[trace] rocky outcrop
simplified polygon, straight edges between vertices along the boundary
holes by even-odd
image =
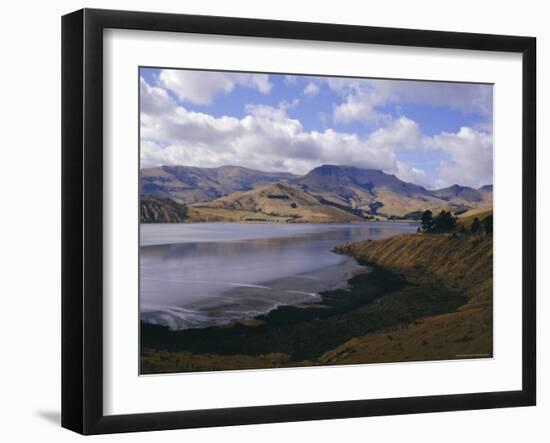
[[[162,198],[149,195],[142,195],[140,198],[140,223],[177,223],[184,222],[187,218],[187,209],[186,205],[181,204],[167,198]]]

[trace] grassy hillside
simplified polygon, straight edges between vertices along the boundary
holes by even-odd
[[[492,208],[481,207],[479,208],[473,209],[461,214],[457,218],[457,225],[463,225],[466,229],[470,229],[471,225],[476,217],[481,222],[487,217],[493,214]]]
[[[434,234],[402,234],[385,240],[360,242],[337,247],[338,252],[347,254],[362,260],[418,278],[429,278],[433,275],[438,277],[447,287],[459,289],[466,294],[470,303],[490,302],[492,291],[492,262],[493,258],[492,237],[486,236]]]
[[[409,196],[384,188],[377,189],[377,195],[375,201],[384,204],[377,210],[377,214],[383,215],[388,217],[393,215],[394,216],[402,217],[406,214],[419,211],[422,212],[427,209],[431,210],[435,213],[444,210],[454,209],[454,206],[450,205],[447,201],[429,196],[421,196],[415,195]],[[362,209],[368,210],[371,205],[362,203],[358,206]]]
[[[234,221],[271,221],[321,223],[337,223],[363,220],[350,209],[346,210],[329,201],[324,201],[304,191],[301,187],[282,183],[275,183],[259,186],[252,190],[243,192],[237,192],[207,203],[196,204],[192,206],[192,214],[199,219]]]
[[[364,261],[374,263],[399,272],[412,284],[422,285],[436,277],[441,285],[441,290],[450,289],[466,295],[466,301],[457,311],[418,319],[410,324],[388,328],[377,333],[355,338],[324,354],[319,360],[324,364],[350,364],[368,361],[381,362],[400,360],[418,360],[464,358],[480,356],[487,357],[492,355],[493,240],[490,236],[430,234],[410,234],[398,236],[382,241],[364,242],[341,246],[338,250]]]

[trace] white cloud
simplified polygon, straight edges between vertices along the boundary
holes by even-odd
[[[148,114],[163,114],[175,110],[175,105],[169,97],[167,93],[163,88],[151,86],[141,77],[140,80],[140,103],[141,111]]]
[[[285,84],[290,85],[296,84],[298,80],[298,76],[294,75],[285,75],[284,80]]]
[[[352,93],[356,93],[364,89],[369,80],[355,79],[351,78],[333,77],[326,77],[325,80],[328,86],[334,91],[343,96],[346,96]]]
[[[493,139],[490,133],[476,130],[472,128],[464,127],[455,133],[444,132],[430,137],[423,134],[416,122],[405,117],[401,117],[393,122],[387,127],[378,129],[372,132],[368,139],[370,146],[376,149],[405,150],[419,151],[424,150],[440,151],[446,154],[447,159],[440,162],[437,173],[437,178],[430,178],[424,171],[401,162],[397,163],[397,175],[403,180],[429,187],[444,187],[456,184],[471,186],[475,188],[492,183],[493,165]]]
[[[434,183],[433,179],[429,176],[422,170],[418,168],[408,165],[405,163],[398,161],[397,164],[397,169],[396,176],[400,179],[406,182],[417,184],[423,186],[427,188],[434,188]]]
[[[441,187],[456,183],[478,187],[492,182],[492,137],[490,133],[470,128],[463,128],[456,133],[442,133],[431,137],[424,135],[416,122],[406,117],[386,121],[387,125],[376,130],[366,137],[360,137],[352,133],[339,132],[329,129],[322,131],[306,131],[299,120],[289,117],[287,110],[298,104],[297,100],[282,102],[276,107],[260,104],[250,104],[245,107],[246,114],[243,118],[227,117],[214,117],[205,113],[190,111],[176,104],[162,88],[151,87],[143,79],[141,85],[141,158],[143,167],[166,165],[186,165],[210,167],[232,164],[263,170],[278,170],[302,174],[323,163],[349,165],[382,170],[396,175],[404,180],[430,187]],[[403,150],[415,151],[432,150],[445,153],[446,159],[440,163],[437,177],[399,160],[396,153]]]
[[[310,82],[309,82],[304,89],[303,94],[309,97],[312,97],[318,94],[320,90],[320,88],[316,83]]]
[[[392,119],[389,115],[379,112],[376,108],[378,105],[378,100],[371,94],[362,92],[359,92],[348,95],[345,102],[335,106],[333,112],[333,118],[336,123],[350,123],[354,121],[359,121],[377,125],[386,124]]]
[[[230,93],[236,85],[255,89],[265,94],[270,92],[272,85],[269,81],[269,76],[265,74],[244,74],[204,71],[178,70],[170,69],[168,70],[161,70],[158,77],[159,85],[171,91],[182,101],[188,101],[195,104],[204,105],[210,104],[216,96]]]
[[[418,149],[422,144],[422,133],[417,123],[409,118],[403,116],[391,121],[387,127],[380,128],[372,132],[369,137],[369,140],[372,145],[378,148],[388,148],[393,150],[402,149]]]
[[[492,114],[492,86],[476,84],[421,81],[408,81],[332,78],[327,78],[326,81],[329,87],[343,98],[343,102],[334,106],[333,118],[335,122],[348,123],[355,121],[380,124],[389,118],[379,110],[383,105],[392,104],[398,106],[404,103],[429,105],[439,107],[446,107],[468,113],[477,113],[490,119]]]
[[[282,100],[284,101],[280,102],[279,107],[285,110],[290,109],[296,108],[300,103],[300,99],[296,98],[295,98],[290,101]]]
[[[437,106],[447,107],[468,113],[474,112],[483,115],[488,115],[492,114],[492,86],[479,84],[421,81],[399,81],[375,80],[373,83],[375,88],[381,96],[385,97],[390,102],[425,104]]]
[[[454,184],[468,185],[476,188],[484,185],[493,183],[493,139],[491,134],[477,131],[471,128],[463,127],[456,133],[443,133],[427,139],[426,144],[432,148],[441,149],[448,154],[449,159],[441,162],[438,173],[437,185],[442,187]]]
[[[333,118],[335,122],[344,123],[350,123],[354,121],[371,122],[376,123],[384,119],[384,116],[376,110],[373,104],[365,97],[361,95],[351,95],[347,97],[346,102],[343,103],[334,107]]]
[[[365,81],[340,79],[329,79],[329,85],[338,93],[345,98],[344,102],[334,106],[333,111],[333,121],[341,123],[350,123],[354,121],[358,121],[377,125],[386,124],[391,121],[391,117],[376,108],[384,104],[385,98],[378,93],[375,89],[367,87]]]
[[[283,102],[278,108],[262,105],[247,105],[246,110],[247,114],[244,118],[224,117],[216,118],[203,113],[192,112],[178,105],[170,114],[143,109],[141,114],[142,166],[147,167],[165,164],[180,164],[200,166],[219,166],[223,164],[234,164],[264,170],[284,170],[301,174],[323,163],[351,164],[366,168],[382,169],[392,173],[397,171],[396,155],[389,149],[381,148],[354,134],[342,133],[328,129],[322,132],[305,130],[298,120],[290,118],[286,112],[290,104]],[[142,88],[143,96],[154,93],[153,88]],[[172,100],[166,95],[165,100]]]

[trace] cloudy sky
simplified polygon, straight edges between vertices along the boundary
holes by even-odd
[[[265,171],[286,171],[302,175],[320,164],[350,165],[378,169],[396,175],[403,180],[432,188],[444,187],[456,183],[477,187],[492,183],[493,160],[492,117],[493,94],[491,85],[453,83],[256,74],[142,68],[140,74],[140,90],[141,166],[178,165],[213,167],[224,165],[237,165]]]

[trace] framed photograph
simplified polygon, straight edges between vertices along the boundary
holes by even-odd
[[[251,19],[83,9],[62,19],[62,253],[62,426],[83,434],[93,434],[536,405],[536,206],[536,43],[535,38]]]

